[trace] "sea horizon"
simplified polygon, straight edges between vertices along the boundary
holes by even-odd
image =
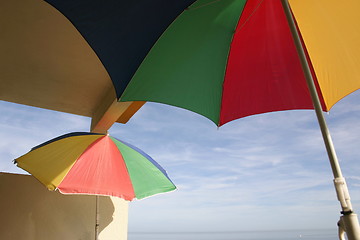
[[[311,240],[338,240],[337,229],[335,228],[331,229],[304,229],[282,230],[250,230],[228,231],[142,231],[144,232],[136,231],[129,231],[128,236],[128,240],[175,240],[246,240],[277,240],[275,239],[288,240],[302,239]]]
[[[208,230],[210,231],[204,230],[195,230],[167,231],[132,231],[130,230],[127,232],[132,233],[206,233],[217,232],[215,233],[222,232],[263,232],[282,231],[303,231],[301,230],[308,231],[337,231],[337,229],[333,228],[312,228],[314,229],[306,228],[300,228],[298,229],[263,229],[243,230]]]

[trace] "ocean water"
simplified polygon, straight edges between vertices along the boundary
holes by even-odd
[[[287,230],[285,231],[252,231],[230,232],[180,232],[158,233],[148,233],[130,232],[128,235],[128,240],[338,240],[337,230]]]

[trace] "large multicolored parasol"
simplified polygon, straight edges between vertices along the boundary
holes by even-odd
[[[150,101],[164,103],[188,109],[205,116],[218,125],[222,125],[233,120],[250,115],[275,111],[297,109],[314,109],[296,47],[282,4],[280,0],[234,0],[216,1],[198,0],[186,9],[167,29],[153,47],[137,70],[125,91],[119,95],[121,101]],[[290,5],[312,73],[323,110],[328,111],[335,103],[348,94],[360,88],[360,49],[358,45],[360,41],[360,32],[354,23],[360,21],[360,1],[351,0],[340,6],[338,1],[330,0],[289,0]]]

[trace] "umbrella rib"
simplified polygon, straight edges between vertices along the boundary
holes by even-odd
[[[264,0],[261,0],[258,4],[253,11],[244,22],[243,24],[236,29],[235,33],[242,29],[250,19],[255,13],[259,8],[261,4],[262,4]]]
[[[205,7],[209,5],[211,5],[220,1],[223,1],[221,0],[214,0],[214,1],[201,5],[193,8],[189,7],[185,9],[188,10],[196,10],[200,8]]]

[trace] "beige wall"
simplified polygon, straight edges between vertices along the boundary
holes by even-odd
[[[95,239],[94,235],[95,225],[95,196],[79,195],[63,195],[57,192],[50,192],[32,176],[4,173],[0,173],[0,239],[17,240],[84,240]],[[100,197],[100,229],[99,240],[123,240],[127,239],[128,212],[128,203],[120,198],[104,197]]]

